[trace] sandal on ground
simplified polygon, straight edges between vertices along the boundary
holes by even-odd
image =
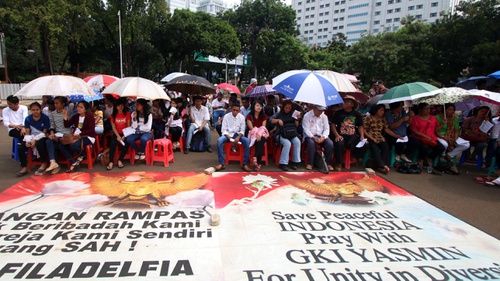
[[[390,168],[388,166],[384,166],[384,168],[388,174],[390,172]]]
[[[500,186],[500,184],[496,183],[493,181],[486,181],[483,185],[487,187],[494,187],[499,188]]]
[[[484,184],[486,182],[484,178],[482,177],[476,177],[475,180],[476,183],[480,184]]]
[[[17,178],[18,177],[22,177],[28,174],[28,171],[23,171],[25,172],[20,172],[16,173]]]
[[[260,171],[261,167],[261,165],[257,164],[254,168],[255,171],[258,172]]]
[[[73,172],[79,169],[81,161],[83,160],[83,157],[78,157],[77,159],[70,167],[66,172],[69,173]]]
[[[251,161],[251,165],[253,166],[257,166],[258,165],[257,158],[255,157],[253,157]]]
[[[378,171],[384,174],[387,174],[389,172],[384,168],[378,168]]]
[[[58,168],[59,168],[59,166],[57,162],[53,161],[53,163],[52,161],[50,166],[49,164],[49,167],[44,170],[47,172],[51,171]],[[54,163],[54,165],[51,164]]]
[[[124,168],[124,165],[122,161],[118,160],[118,161],[117,165],[119,169],[120,169]]]
[[[111,162],[107,165],[106,170],[108,170],[109,171],[113,169],[114,165],[114,164],[115,163]]]
[[[61,169],[59,165],[58,166],[54,168],[51,172],[52,175],[57,174]]]
[[[485,182],[491,182],[495,180],[497,178],[491,177],[484,177]]]
[[[41,176],[45,174],[46,170],[44,169],[39,168],[35,173],[36,176]]]
[[[224,169],[225,169],[225,165],[220,164],[214,167],[216,171],[220,171]]]

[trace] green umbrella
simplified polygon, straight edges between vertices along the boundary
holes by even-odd
[[[405,101],[413,101],[420,98],[428,97],[436,95],[444,91],[443,90],[429,84],[421,82],[414,82],[412,83],[408,83],[394,87],[385,93],[379,101],[378,104],[388,104],[396,102]]]

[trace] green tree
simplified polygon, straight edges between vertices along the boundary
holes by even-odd
[[[283,52],[279,52],[280,55],[286,56],[289,58],[276,58],[278,54],[270,52],[281,49],[284,50],[291,47],[283,44],[292,44],[294,50],[299,50],[297,42],[292,43],[291,38],[298,35],[295,18],[296,14],[292,8],[277,0],[257,0],[253,1],[245,1],[233,11],[228,11],[219,17],[228,21],[235,29],[243,47],[243,52],[248,53],[252,56],[252,66],[255,71],[253,75],[257,74],[257,70],[262,71],[264,75],[268,75],[273,72],[273,68],[277,67],[288,68],[286,65],[272,65],[267,63],[269,58],[278,63],[286,61],[290,61],[293,56],[298,59],[301,54]],[[279,40],[278,35],[284,38]],[[258,64],[264,64],[263,66]]]
[[[478,75],[484,75],[497,70],[500,64],[500,59],[498,49],[500,37],[500,27],[498,24],[500,21],[500,1],[496,0],[484,0],[480,1],[461,1],[454,14],[443,14],[443,19],[437,21],[432,28],[432,36],[430,40],[434,50],[432,59],[434,76],[445,83],[454,82],[464,68],[469,68],[471,76]]]
[[[327,46],[323,48],[315,46],[309,49],[309,57],[308,69],[319,70],[332,70],[338,72],[346,72],[346,54],[348,48],[346,44],[346,36],[342,33],[337,33],[331,38],[333,39],[329,41]]]
[[[388,32],[379,34],[375,36],[369,35],[351,46],[348,52],[348,66],[351,71],[361,73],[360,77],[364,81],[370,81],[376,79],[382,79],[389,86],[394,86],[408,82],[423,81],[429,81],[431,78],[430,73],[431,69],[430,56],[432,49],[428,43],[428,39],[430,32],[430,25],[424,23],[420,21],[415,21],[411,16],[402,20],[404,26],[395,32]]]
[[[126,76],[139,76],[156,79],[157,74],[163,70],[158,68],[159,64],[157,62],[161,58],[152,42],[152,37],[155,32],[169,16],[167,4],[164,0],[137,1],[129,0],[108,0],[105,19],[109,22],[115,22],[110,29],[110,36],[118,36],[117,14],[119,10],[121,17],[122,41],[123,51],[124,72]]]
[[[234,59],[239,53],[241,46],[234,29],[225,21],[214,17],[206,13],[202,12],[194,13],[188,10],[176,10],[172,17],[162,23],[156,31],[154,38],[154,44],[164,58],[166,69],[174,70],[172,62],[176,64],[186,61],[185,67],[192,74],[195,59],[194,56],[196,52],[200,56],[208,56],[210,55],[222,58]]]

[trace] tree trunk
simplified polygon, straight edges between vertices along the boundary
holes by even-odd
[[[51,56],[51,52],[50,43],[48,37],[48,28],[44,25],[42,25],[41,28],[42,51],[45,62],[46,70],[49,72],[50,76],[54,74],[52,65]]]

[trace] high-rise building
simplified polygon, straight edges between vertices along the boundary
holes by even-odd
[[[218,14],[217,13],[226,11],[228,8],[228,4],[225,2],[221,0],[201,0],[198,7],[197,11],[201,11],[214,15]]]
[[[375,35],[382,32],[395,31],[402,26],[401,19],[409,15],[429,23],[433,23],[440,18],[441,11],[451,12],[460,0],[292,0],[292,7],[296,12],[297,28],[301,34],[300,36],[309,47],[315,45],[321,47],[325,47],[335,34],[342,33],[347,36],[347,44],[349,45],[360,40],[363,34],[370,34]]]
[[[215,15],[219,12],[223,12],[230,8],[228,4],[223,0],[166,0],[168,5],[170,9],[170,13],[173,14],[176,9],[188,9],[193,12],[202,11],[210,14]]]

